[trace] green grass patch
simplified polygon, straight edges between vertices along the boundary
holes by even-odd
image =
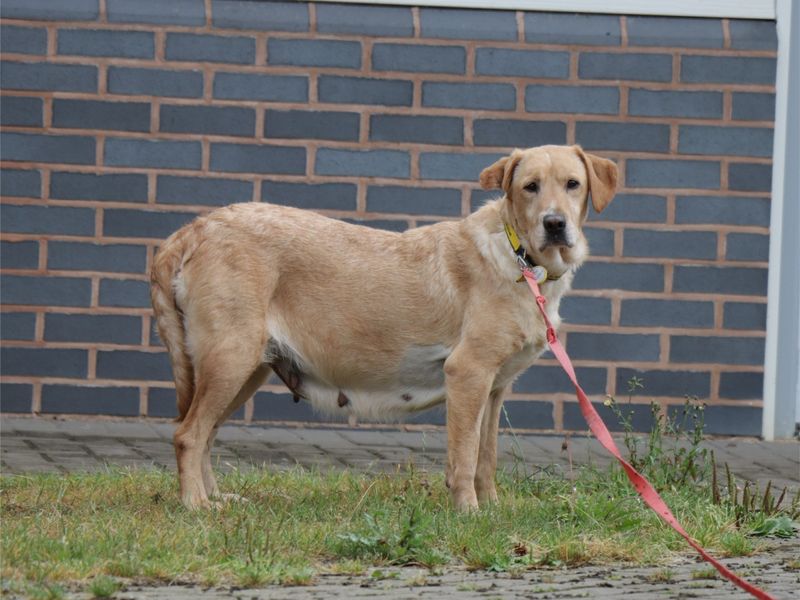
[[[619,469],[578,469],[573,481],[552,470],[539,471],[536,476],[516,471],[499,474],[499,503],[471,514],[458,513],[451,507],[442,476],[410,468],[388,476],[345,471],[315,471],[298,468],[292,470],[235,472],[220,476],[221,489],[248,497],[249,502],[226,504],[207,511],[188,512],[179,502],[176,475],[159,471],[114,469],[96,474],[8,476],[0,478],[1,543],[3,588],[42,598],[59,598],[66,589],[81,589],[96,597],[110,597],[125,581],[194,582],[206,585],[307,585],[320,573],[344,573],[385,578],[395,565],[420,565],[434,570],[450,564],[481,570],[513,572],[543,566],[617,562],[658,563],[677,553],[689,553],[686,544],[641,503]],[[691,535],[719,555],[743,555],[758,549],[731,506],[714,502],[708,486],[682,486],[664,490],[665,499]]]

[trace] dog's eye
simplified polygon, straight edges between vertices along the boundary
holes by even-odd
[[[567,189],[572,190],[577,189],[580,185],[578,181],[573,179],[570,179],[567,183]]]
[[[538,182],[532,182],[525,186],[526,190],[533,193],[538,193],[539,189],[539,185]]]

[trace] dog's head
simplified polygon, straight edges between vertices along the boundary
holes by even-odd
[[[581,228],[587,217],[589,198],[596,212],[602,211],[611,201],[616,191],[618,171],[614,162],[585,152],[578,146],[542,146],[523,150],[515,150],[508,156],[500,159],[481,173],[480,182],[484,189],[501,188],[505,193],[503,200],[503,217],[516,231],[525,249],[534,261],[557,273],[581,264],[588,254],[588,245]]]

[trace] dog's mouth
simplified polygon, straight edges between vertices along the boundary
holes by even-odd
[[[544,243],[539,246],[539,252],[543,252],[551,248],[562,249],[571,249],[574,247],[574,243],[568,241],[565,236],[558,236],[560,237],[547,239]]]

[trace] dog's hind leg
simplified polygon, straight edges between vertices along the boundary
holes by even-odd
[[[228,407],[213,429],[210,436],[204,452],[202,466],[202,475],[206,494],[210,499],[220,495],[219,490],[213,470],[211,459],[211,452],[219,427],[254,394],[267,378],[270,370],[266,365],[259,365],[239,391],[234,400]]]
[[[260,335],[253,335],[252,330],[227,331],[224,341],[215,340],[196,354],[196,377],[195,394],[189,411],[175,432],[174,439],[179,475],[182,502],[189,508],[209,507],[209,491],[213,493],[215,489],[207,490],[203,468],[215,428],[238,407],[237,402],[241,402],[242,392],[261,365],[264,348]]]

